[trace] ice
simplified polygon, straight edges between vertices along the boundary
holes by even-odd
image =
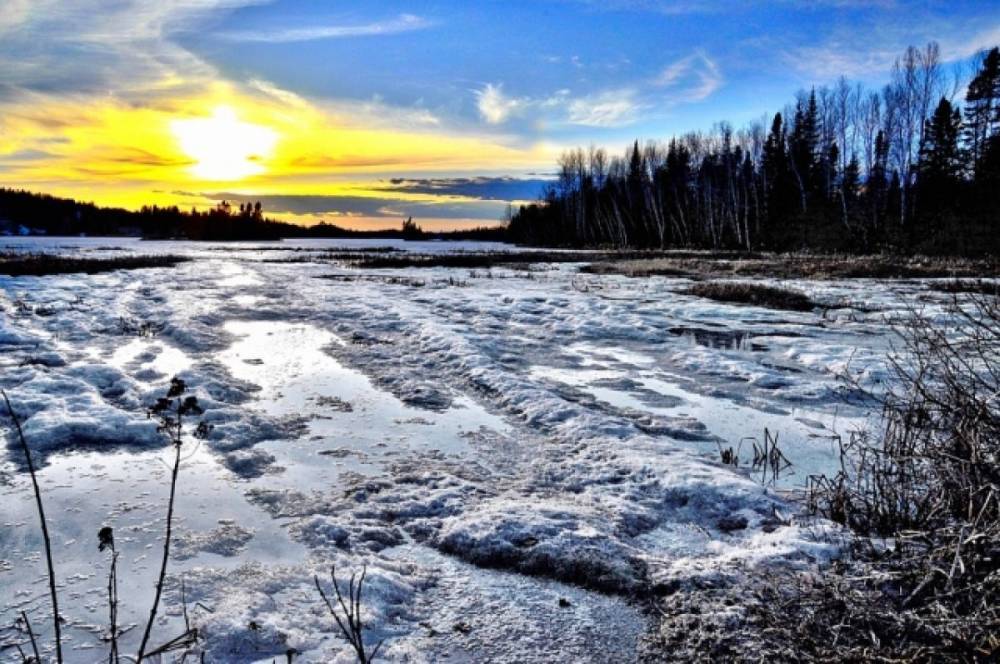
[[[209,662],[281,661],[290,648],[301,662],[350,661],[351,655],[314,588],[314,576],[328,583],[331,564],[342,581],[368,567],[364,613],[387,658],[396,661],[616,661],[631,659],[648,625],[641,598],[704,583],[741,585],[756,566],[820,564],[839,554],[839,533],[829,524],[800,515],[785,497],[811,474],[835,469],[838,438],[869,425],[874,406],[846,388],[844,374],[873,389],[887,378],[885,317],[904,313],[917,295],[933,315],[943,302],[919,282],[782,282],[833,308],[804,314],[735,306],[676,294],[687,279],[580,275],[572,264],[527,271],[497,268],[488,272],[434,268],[379,271],[386,279],[326,279],[358,271],[321,259],[329,241],[235,245],[96,239],[12,238],[2,241],[16,248],[91,255],[168,252],[194,257],[176,268],[47,277],[0,278],[0,384],[9,394],[40,466],[64,593],[71,662],[90,662],[104,646],[99,641],[108,558],[95,547],[98,528],[113,525],[121,556],[125,623],[141,623],[148,608],[163,533],[170,447],[145,412],[176,374],[186,382],[214,429],[204,441],[185,440],[179,484],[175,547],[159,638],[170,638],[182,626],[181,583]],[[10,623],[22,608],[45,630],[44,575],[31,495],[16,440],[8,433],[0,474],[0,620]],[[767,428],[793,466],[773,483],[747,468]],[[481,246],[392,242],[396,249],[435,252]],[[741,460],[739,468],[721,465],[719,451],[731,446]],[[134,649],[137,629],[129,631],[122,646]],[[351,249],[387,244],[351,241]]]

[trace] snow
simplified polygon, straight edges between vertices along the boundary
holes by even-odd
[[[839,533],[831,525],[798,515],[783,496],[813,473],[835,469],[837,437],[869,424],[871,404],[845,400],[844,372],[872,387],[887,377],[883,357],[891,342],[883,322],[921,298],[931,311],[944,302],[918,282],[785,282],[820,302],[844,305],[823,315],[734,306],[677,294],[687,279],[582,275],[570,264],[535,270],[400,269],[380,271],[402,279],[325,279],[329,275],[358,275],[351,267],[318,261],[320,252],[339,243],[316,241],[230,245],[159,243],[100,238],[4,238],[0,243],[24,250],[85,254],[182,253],[197,259],[171,269],[0,279],[0,386],[8,391],[40,467],[64,595],[70,662],[92,662],[106,610],[103,593],[108,560],[95,543],[97,529],[113,524],[120,552],[124,624],[141,624],[148,607],[162,538],[169,447],[145,412],[175,374],[186,381],[214,428],[206,441],[185,441],[166,612],[156,629],[158,642],[176,635],[182,624],[180,584],[201,633],[207,662],[279,661],[293,648],[299,662],[351,661],[351,653],[313,587],[335,565],[341,582],[367,566],[364,608],[372,642],[385,638],[382,654],[394,661],[619,661],[631,658],[648,626],[640,599],[693,583],[734,583],[755,566],[816,564],[839,554]],[[0,621],[10,623],[22,608],[44,633],[47,607],[33,504],[15,440],[8,434],[0,477]],[[769,430],[794,466],[770,488],[748,468],[754,445]],[[471,250],[484,245],[354,241],[340,244],[425,251]],[[740,456],[740,468],[721,466],[718,451],[729,446]],[[139,629],[129,631],[123,645],[133,649]]]

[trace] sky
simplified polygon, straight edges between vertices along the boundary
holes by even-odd
[[[569,147],[595,145],[620,153],[633,139],[663,139],[725,120],[739,126],[782,108],[798,90],[835,82],[839,76],[876,86],[886,82],[893,60],[908,46],[938,41],[947,64],[966,64],[979,50],[1000,44],[1000,2],[872,0],[430,0],[425,2],[297,0],[0,0],[0,184],[129,208],[152,204],[207,208],[221,199],[261,200],[270,216],[307,224],[323,220],[360,228],[390,227],[411,214],[425,228],[451,228],[497,222],[508,207],[537,197],[559,154]]]

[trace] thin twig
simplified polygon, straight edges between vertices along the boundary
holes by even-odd
[[[21,615],[24,622],[26,631],[27,631],[34,655],[35,662],[41,664],[41,660],[36,639],[32,629],[26,612],[22,610]]]
[[[53,618],[56,658],[58,664],[62,664],[63,660],[61,641],[60,615],[56,585],[56,577],[53,563],[51,542],[44,510],[41,492],[37,479],[36,473],[29,447],[26,440],[19,420],[12,407],[5,391],[0,388],[0,393],[3,397],[6,407],[15,427],[26,461],[33,486],[44,544],[47,565],[50,594],[53,611]]]
[[[171,481],[166,522],[166,530],[163,548],[163,554],[155,592],[154,600],[139,648],[137,656],[137,662],[141,663],[151,634],[152,627],[156,618],[165,580],[167,567],[169,560],[176,486],[179,471],[181,456],[181,443],[177,439],[174,443],[175,451],[175,460],[171,476]]]

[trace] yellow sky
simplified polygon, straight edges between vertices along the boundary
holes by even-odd
[[[112,96],[101,98],[48,97],[37,93],[0,108],[0,184],[133,209],[145,204],[206,207],[213,204],[200,194],[221,191],[261,195],[366,196],[401,200],[432,200],[436,197],[400,191],[387,192],[381,179],[388,172],[452,173],[466,171],[544,168],[553,162],[554,150],[542,145],[525,148],[510,147],[493,138],[438,131],[431,119],[416,118],[406,129],[394,129],[382,123],[377,105],[370,108],[371,114],[339,113],[272,87],[236,87],[219,82],[201,94],[129,103]],[[284,219],[314,224],[319,218],[271,210]],[[395,218],[370,220],[396,225]],[[448,196],[444,201],[463,202],[462,197]]]

